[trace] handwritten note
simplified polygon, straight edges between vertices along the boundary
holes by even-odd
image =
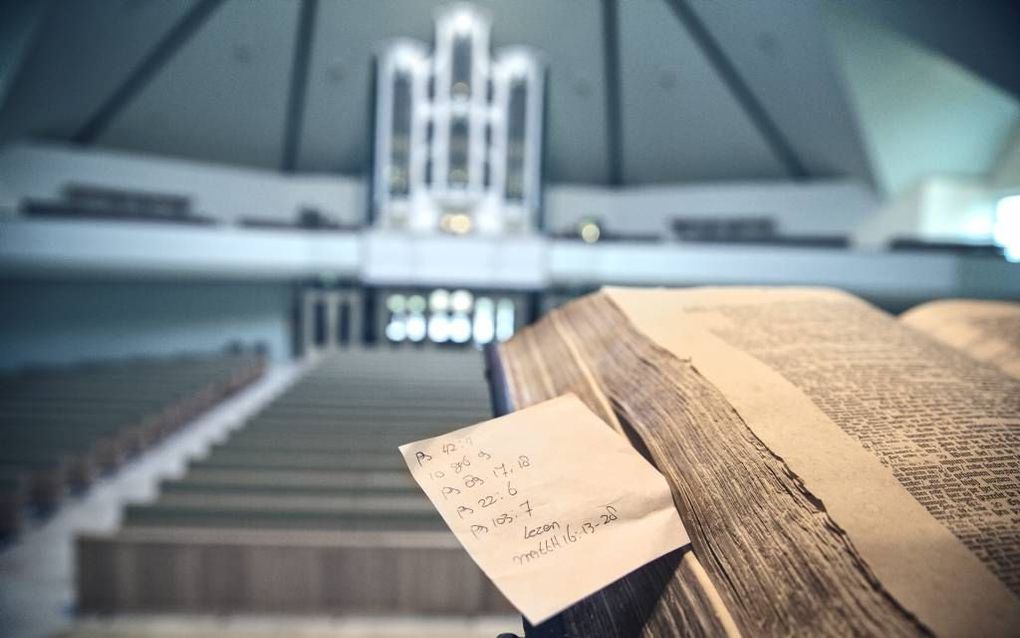
[[[621,437],[572,395],[566,395],[506,416],[399,447],[412,474],[472,558],[504,594],[533,624],[543,621],[657,557],[689,543],[665,479]]]

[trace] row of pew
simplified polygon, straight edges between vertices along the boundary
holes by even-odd
[[[67,493],[83,491],[100,476],[111,471],[207,409],[260,376],[264,368],[262,357],[236,354],[216,356],[140,359],[25,370],[0,377],[0,536],[13,537],[24,525],[26,510],[47,513],[56,508]]]
[[[489,418],[490,411],[481,355],[476,352],[414,352],[343,350],[322,359],[292,386],[202,458],[191,461],[183,477],[162,482],[155,502],[127,506],[118,532],[80,536],[77,543],[78,606],[85,613],[293,613],[379,615],[404,614],[484,614],[510,611],[508,604],[474,564],[415,485],[397,451],[397,445]]]

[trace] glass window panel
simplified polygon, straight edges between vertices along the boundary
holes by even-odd
[[[494,315],[494,304],[491,298],[482,297],[477,300],[474,314],[472,331],[474,336],[474,341],[479,344],[485,344],[490,343],[493,339],[495,334]]]
[[[451,119],[449,145],[449,163],[448,182],[450,186],[462,188],[466,187],[468,180],[468,163],[469,129],[467,118],[459,116]]]
[[[524,187],[526,123],[527,85],[524,78],[511,79],[507,120],[507,166],[505,190],[506,198],[511,201],[524,201]]]
[[[515,303],[510,299],[504,298],[499,300],[496,310],[495,335],[497,340],[504,341],[512,337],[515,330]]]
[[[389,190],[392,195],[405,196],[409,194],[409,179],[412,115],[411,74],[407,71],[397,71],[394,75],[392,121],[391,132]]]
[[[316,346],[324,347],[327,343],[327,308],[325,300],[319,299],[314,303],[314,329],[313,339]]]
[[[454,97],[466,99],[471,95],[472,43],[470,34],[458,34],[453,41],[451,82],[451,92]]]
[[[471,339],[472,333],[472,324],[467,314],[459,313],[455,313],[450,321],[450,325],[449,330],[450,340],[456,343],[466,343]]]

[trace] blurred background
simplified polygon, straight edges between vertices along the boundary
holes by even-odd
[[[277,634],[303,616],[305,635],[487,635],[520,630],[520,622],[478,576],[403,477],[393,445],[492,415],[481,348],[502,341],[559,303],[606,285],[794,284],[842,287],[894,313],[935,297],[1020,299],[1020,7],[1011,2],[958,3],[921,1],[495,0],[458,4],[417,0],[6,0],[0,4],[0,475],[6,544],[0,554],[0,631],[14,635]],[[365,531],[395,534],[372,549],[390,558],[362,555]],[[199,621],[208,616],[270,614],[275,621]],[[424,564],[451,576],[439,584],[415,581]],[[139,620],[137,614],[183,614],[192,622]]]

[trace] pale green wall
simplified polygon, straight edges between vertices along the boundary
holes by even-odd
[[[264,341],[274,358],[287,358],[290,354],[289,330],[290,288],[285,284],[200,283],[178,282],[117,282],[22,280],[0,281],[0,369],[35,363],[59,363],[147,354],[166,355],[184,352],[211,352],[221,350],[228,342],[238,339],[248,344]]]

